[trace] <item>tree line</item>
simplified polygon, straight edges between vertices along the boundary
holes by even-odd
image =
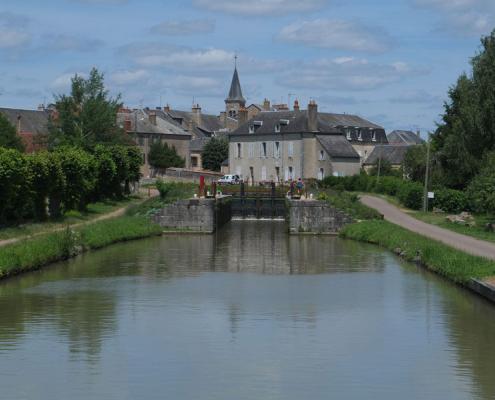
[[[84,210],[89,203],[105,199],[121,198],[130,193],[131,185],[140,180],[140,168],[143,162],[141,153],[132,140],[117,124],[117,113],[121,105],[119,96],[112,98],[104,86],[103,75],[93,68],[87,80],[77,75],[72,80],[71,94],[55,96],[56,116],[49,121],[46,151],[28,155],[22,153],[23,147],[14,127],[0,114],[0,224],[15,223],[28,219],[44,220],[49,217],[57,218],[69,210]]]

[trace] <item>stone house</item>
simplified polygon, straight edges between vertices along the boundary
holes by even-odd
[[[36,110],[31,110],[4,108],[0,108],[0,113],[4,115],[7,119],[16,129],[17,133],[21,138],[27,153],[32,153],[46,148],[48,132],[48,124],[50,117],[52,111],[41,106]]]
[[[251,183],[273,181],[278,182],[296,180],[300,177],[304,179],[321,179],[329,175],[343,176],[358,174],[361,168],[361,158],[354,146],[353,140],[357,142],[356,146],[366,143],[363,136],[348,137],[340,125],[346,126],[352,121],[354,128],[357,124],[363,132],[371,127],[382,132],[369,132],[370,147],[375,143],[372,138],[381,141],[386,140],[383,128],[355,116],[340,116],[336,114],[319,113],[316,102],[310,102],[307,110],[259,112],[253,119],[248,120],[247,110],[241,110],[239,116],[240,127],[229,135],[229,159],[230,173],[241,175],[243,179]]]
[[[166,143],[171,147],[175,148],[179,156],[185,159],[185,167],[190,168],[190,152],[191,134],[185,130],[178,124],[157,114],[156,110],[143,110],[139,109],[133,110],[121,109],[117,116],[118,125],[134,138],[136,144],[140,149],[143,155],[144,164],[141,171],[144,177],[152,177],[156,173],[150,165],[148,157],[151,145],[156,142]]]
[[[382,145],[376,146],[363,164],[363,168],[368,172],[373,168],[378,165],[380,159],[381,160],[389,163],[393,169],[399,170],[402,166],[406,154],[408,150],[411,146],[403,145],[398,145],[390,144],[388,145]]]

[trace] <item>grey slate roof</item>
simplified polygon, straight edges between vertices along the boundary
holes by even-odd
[[[149,116],[144,110],[134,110],[129,113],[117,113],[117,121],[118,125],[123,127],[126,119],[130,120],[132,132],[140,134],[150,134],[171,135],[184,136],[184,138],[190,138],[191,134],[178,125],[162,118],[157,113],[156,126],[150,122]]]
[[[221,123],[218,117],[214,115],[201,113],[201,124],[195,132],[197,137],[211,136],[212,134],[221,130],[224,128]],[[180,124],[182,123],[184,128],[188,129],[192,118],[192,114],[191,112],[176,110],[171,110],[167,113],[161,110],[162,114],[166,114],[177,123]]]
[[[44,135],[48,134],[48,123],[50,114],[49,111],[26,110],[20,109],[0,108],[0,113],[4,115],[14,127],[17,127],[18,121],[18,117],[21,116],[21,132],[28,132],[34,134]]]
[[[332,158],[354,158],[359,160],[360,158],[359,154],[355,151],[353,147],[346,138],[342,135],[316,135],[317,139],[328,154]]]
[[[367,165],[375,165],[380,158],[389,162],[394,165],[399,165],[403,163],[405,156],[407,152],[410,148],[410,146],[400,145],[377,145],[365,161],[364,164]]]
[[[242,91],[238,74],[237,68],[235,68],[231,85],[228,97],[227,96],[226,102],[238,102],[245,103],[246,100],[244,98],[242,94]]]
[[[411,131],[398,130],[394,130],[389,134],[387,136],[390,144],[400,144],[413,145],[420,144],[424,143],[424,140],[420,138],[417,134]]]
[[[212,138],[207,137],[206,138],[202,138],[196,139],[191,140],[190,144],[190,148],[191,152],[202,152],[204,147],[211,139]]]

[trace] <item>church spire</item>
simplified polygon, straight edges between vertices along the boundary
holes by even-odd
[[[235,57],[235,67],[229,94],[226,100],[225,99],[226,103],[239,103],[244,106],[246,101],[243,96],[237,69],[237,54]]]

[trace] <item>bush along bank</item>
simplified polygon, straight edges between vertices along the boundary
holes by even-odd
[[[379,179],[375,176],[370,176],[365,173],[359,175],[344,177],[338,177],[330,176],[325,178],[321,183],[323,187],[341,191],[366,192],[383,194],[395,197],[406,207],[416,210],[420,210],[423,205],[424,185],[418,182],[411,181],[391,176],[384,176]],[[430,205],[450,213],[456,213],[470,209],[468,195],[462,191],[438,187],[431,190],[435,192],[435,199],[430,201]]]
[[[74,230],[69,228],[65,230],[42,235],[0,248],[0,279],[12,276],[29,271],[38,269],[51,263],[68,259],[89,250],[101,248],[114,243],[158,235],[162,234],[162,229],[157,225],[150,222],[148,218],[137,216],[124,216],[113,219],[93,223]]]
[[[473,278],[480,279],[495,275],[495,262],[460,251],[385,221],[372,220],[346,226],[341,233],[341,237],[379,245],[392,251],[409,261],[415,262],[459,284],[468,285]]]

